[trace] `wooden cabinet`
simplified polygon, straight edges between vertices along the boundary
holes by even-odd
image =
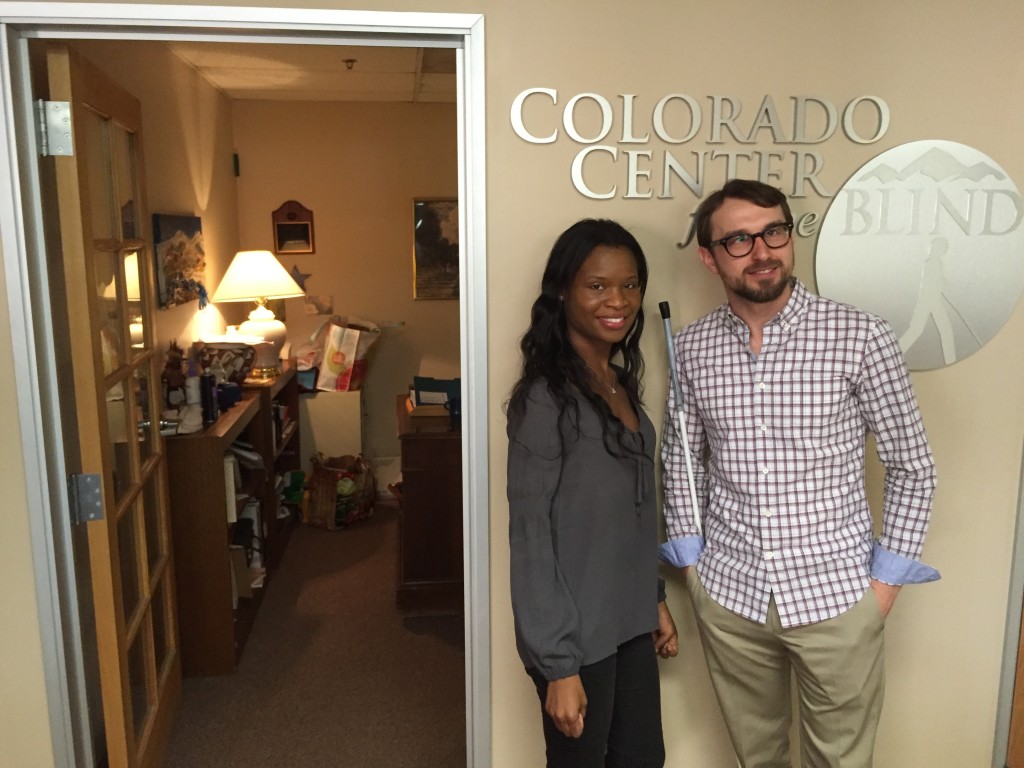
[[[461,611],[463,606],[462,477],[461,433],[446,431],[416,431],[405,405],[406,397],[398,399],[398,415],[402,477],[398,551],[398,580],[396,602],[398,609],[413,611]]]
[[[276,479],[282,472],[298,467],[297,389],[292,369],[272,381],[244,389],[241,401],[200,432],[166,438],[168,483],[183,673],[188,676],[232,673],[236,667],[266,588],[287,544],[293,522],[292,513],[278,503]],[[232,541],[233,529],[228,508],[230,502],[239,515],[248,499],[259,500],[261,524],[257,535],[263,538],[263,565],[266,569],[262,587],[251,589],[251,596],[234,596],[247,590],[233,586]],[[242,499],[229,501],[224,458],[234,444],[244,445],[255,458],[247,462],[239,461],[241,485],[235,489]]]

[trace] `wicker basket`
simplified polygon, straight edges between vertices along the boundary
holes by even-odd
[[[330,530],[342,529],[371,516],[376,496],[376,480],[370,464],[361,456],[325,457],[319,453],[312,461],[313,469],[310,485],[310,496],[307,519],[308,524]],[[339,482],[346,478],[351,479],[355,489],[350,493],[343,495],[338,492]]]

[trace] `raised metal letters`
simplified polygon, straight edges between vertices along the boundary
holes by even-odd
[[[620,194],[626,199],[675,197],[675,179],[696,197],[702,196],[708,161],[724,169],[724,179],[743,175],[781,186],[784,178],[788,181],[787,192],[791,197],[805,197],[809,190],[822,197],[832,196],[819,177],[824,162],[820,153],[798,149],[785,153],[760,150],[692,149],[692,163],[682,159],[678,153],[657,144],[677,146],[697,141],[705,130],[704,145],[734,143],[747,146],[769,138],[774,145],[803,145],[820,143],[831,137],[840,125],[848,140],[862,145],[879,141],[887,133],[891,116],[887,103],[878,96],[864,95],[850,100],[841,111],[831,100],[820,96],[801,95],[788,97],[792,102],[790,117],[784,117],[772,95],[765,95],[754,114],[745,116],[741,100],[727,95],[708,95],[708,116],[697,98],[681,93],[666,94],[648,107],[638,94],[617,94],[614,100],[597,93],[578,93],[562,105],[559,122],[559,93],[553,88],[530,88],[518,94],[511,105],[510,120],[515,134],[531,144],[554,144],[563,132],[568,139],[584,146],[572,160],[570,172],[573,187],[581,194],[592,199],[610,199]],[[623,165],[623,182],[596,189],[586,180],[588,163]],[[621,154],[616,146],[605,142],[614,135],[615,144],[631,146]],[[530,111],[532,125],[528,128],[524,110]]]

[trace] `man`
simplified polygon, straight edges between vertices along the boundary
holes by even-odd
[[[684,569],[711,677],[741,767],[789,768],[790,676],[794,670],[800,704],[802,764],[807,768],[870,766],[883,691],[883,623],[902,584],[936,580],[939,573],[919,562],[935,487],[934,465],[899,344],[885,320],[811,294],[793,276],[793,217],[783,193],[756,181],[732,180],[700,204],[695,223],[700,259],[722,281],[728,302],[674,337],[682,402],[669,398],[662,448],[668,541],[660,547],[662,559]],[[876,543],[864,485],[866,432],[871,431],[886,471],[882,535]],[[697,528],[690,500],[684,447],[674,409],[683,408],[703,532]]]

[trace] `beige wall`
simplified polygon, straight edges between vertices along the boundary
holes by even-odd
[[[927,8],[872,2],[854,5],[642,2],[626,14],[608,5],[559,5],[541,29],[526,8],[488,12],[489,195],[489,284],[502,290],[491,294],[491,390],[495,402],[505,395],[514,375],[514,358],[493,353],[511,348],[523,327],[546,250],[559,230],[580,215],[610,216],[630,226],[648,253],[654,278],[646,304],[651,331],[645,338],[648,407],[657,414],[665,394],[662,340],[656,325],[658,300],[671,300],[676,328],[721,302],[721,288],[700,268],[693,248],[676,250],[696,198],[681,189],[673,199],[622,200],[626,161],[619,159],[614,178],[593,177],[593,186],[617,182],[621,196],[607,202],[586,201],[568,183],[570,161],[581,148],[562,133],[553,145],[530,145],[512,134],[508,106],[525,87],[557,88],[560,106],[579,92],[600,92],[621,110],[616,94],[637,93],[637,134],[650,130],[649,109],[660,96],[678,91],[695,97],[707,110],[709,94],[729,95],[743,102],[746,124],[766,93],[773,96],[785,121],[793,95],[822,95],[841,105],[863,93],[883,97],[892,108],[892,127],[880,143],[861,147],[837,135],[815,149],[824,155],[823,184],[834,193],[861,164],[891,146],[918,139],[943,138],[974,145],[991,156],[1020,184],[1024,183],[1024,161],[1018,141],[1024,97],[1004,87],[1024,75],[1011,30],[1024,22],[1024,9],[1010,2],[972,6],[947,1]],[[925,560],[944,573],[940,583],[905,589],[887,626],[888,693],[875,762],[878,767],[990,765],[1024,427],[1022,331],[1024,312],[1019,306],[1008,324],[982,351],[948,369],[913,376],[938,463],[940,485]],[[539,764],[540,747],[524,760],[524,744],[539,744],[534,697],[515,660],[508,597],[502,420],[496,412],[492,422],[492,565],[495,766]],[[670,766],[732,767],[681,582],[670,576],[670,602],[683,633],[681,658],[662,664],[664,715]],[[798,275],[813,287],[813,236],[796,241]],[[530,117],[538,135],[560,128],[559,111],[536,108]],[[690,145],[672,149],[683,160],[691,149],[750,149],[731,142],[709,147],[705,128]],[[825,212],[829,200],[812,194],[794,201],[795,212]],[[708,190],[724,182],[724,163],[709,163]],[[604,144],[616,144],[620,122]],[[650,142],[656,153],[666,145]]]
[[[395,422],[395,396],[407,390],[415,374],[451,377],[459,375],[459,320],[457,300],[413,300],[412,205],[414,198],[457,198],[456,116],[454,104],[324,103],[240,101],[234,103],[234,140],[240,161],[239,194],[239,236],[241,248],[272,248],[271,212],[288,200],[297,200],[314,213],[315,253],[280,256],[283,265],[310,275],[304,284],[308,293],[333,297],[334,314],[364,318],[385,327],[370,353],[362,406],[366,415],[363,451],[369,458],[396,457],[399,453]],[[288,338],[297,349],[330,315],[306,315],[302,298],[286,300]]]
[[[873,0],[847,5],[796,0],[783,6],[723,0],[686,3],[646,0],[633,3],[458,0],[440,2],[368,0],[360,5],[369,9],[484,12],[487,19],[488,296],[490,401],[493,765],[502,768],[540,764],[542,751],[536,700],[513,652],[507,573],[504,423],[499,407],[515,377],[515,342],[524,327],[546,253],[558,232],[581,215],[615,217],[633,229],[648,252],[654,277],[646,308],[652,320],[644,344],[648,360],[647,404],[657,414],[665,393],[665,368],[656,321],[658,300],[671,300],[677,326],[720,302],[720,289],[699,267],[693,252],[674,248],[696,199],[680,189],[673,199],[590,201],[578,194],[569,182],[569,163],[580,147],[563,136],[552,145],[530,145],[512,134],[508,108],[518,92],[536,85],[558,89],[560,106],[577,92],[599,92],[617,104],[616,94],[635,93],[647,108],[664,93],[686,92],[706,104],[709,94],[732,95],[753,111],[767,93],[783,106],[793,94],[823,95],[840,104],[860,94],[877,94],[891,105],[894,119],[885,139],[864,147],[837,136],[817,148],[826,160],[820,179],[833,192],[867,159],[898,143],[925,138],[951,139],[975,146],[996,160],[1019,184],[1024,183],[1024,158],[1018,149],[1024,94],[1008,85],[1024,81],[1024,61],[1017,52],[1024,7],[1013,0],[976,4],[941,0],[926,7]],[[1024,426],[1023,310],[1019,307],[1002,332],[980,352],[948,369],[913,376],[940,470],[940,487],[925,559],[944,573],[938,584],[905,589],[887,625],[888,694],[875,764],[880,768],[990,766]],[[668,588],[683,638],[681,657],[663,665],[664,709],[670,766],[726,767],[732,765],[680,581],[673,575]],[[21,719],[0,718],[0,740],[37,755],[46,753],[47,725],[41,720],[38,624],[30,601],[8,595],[0,650],[8,690],[24,691],[18,705],[4,704]],[[31,583],[26,523],[9,509],[2,567],[9,583]],[[797,241],[798,274],[813,287],[813,236]],[[795,202],[797,210],[824,213],[828,200],[812,194]],[[0,386],[1,401],[12,419],[16,396],[9,381]],[[708,167],[709,189],[724,181],[721,161]],[[10,476],[7,500],[23,500],[26,489]],[[28,723],[21,703],[25,694],[38,702]],[[622,159],[610,178],[592,178],[625,184]],[[708,149],[704,133],[693,148]]]
[[[6,500],[2,514],[4,533],[0,538],[0,580],[9,587],[0,591],[0,659],[0,691],[0,742],[5,745],[0,765],[21,766],[49,766],[53,764],[40,638],[40,626],[36,600],[38,586],[35,582],[30,539],[30,523],[27,511],[27,496],[21,452],[11,449],[8,453],[0,479],[0,495]],[[9,308],[5,282],[0,300],[0,313],[5,331],[0,332],[0,360],[7,371],[14,366],[8,320]],[[13,382],[8,378],[0,387],[4,394],[0,401],[0,413],[7,424],[16,425],[18,417],[18,401],[13,392]],[[11,434],[12,447],[18,441]]]

